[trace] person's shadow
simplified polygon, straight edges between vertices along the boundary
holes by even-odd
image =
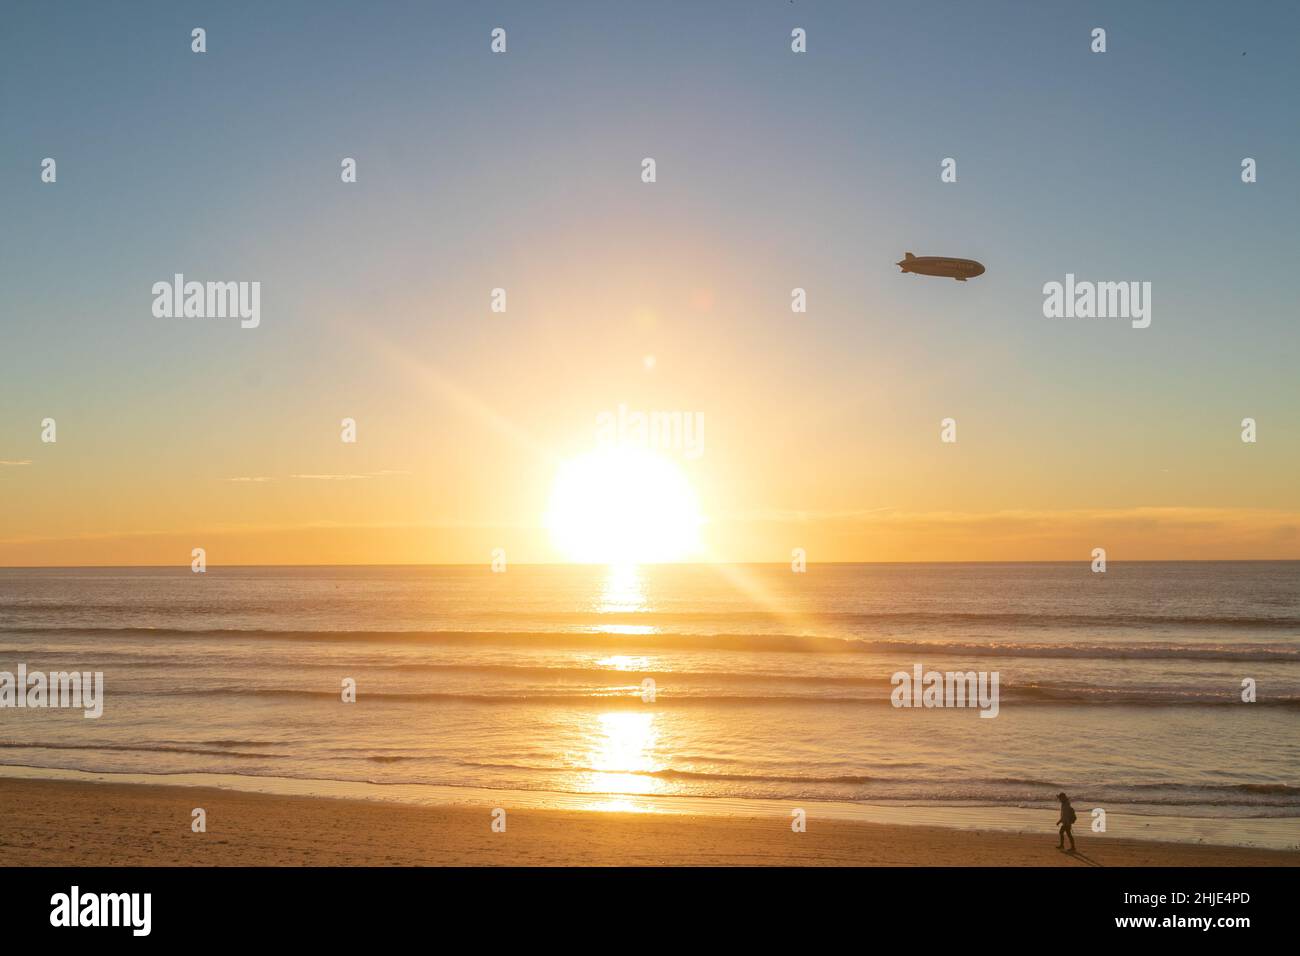
[[[1105,867],[1103,864],[1074,849],[1064,850],[1059,851],[1078,860],[1087,866],[1100,867]]]

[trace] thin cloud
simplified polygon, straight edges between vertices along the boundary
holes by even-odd
[[[867,509],[827,510],[820,511],[783,509],[773,509],[719,514],[718,520],[745,522],[800,522],[834,520],[849,521],[862,520],[894,510],[890,505]]]
[[[361,480],[369,478],[408,475],[412,472],[401,470],[381,470],[373,472],[356,474],[292,474],[287,477],[293,479],[331,481],[342,481]],[[265,483],[279,480],[273,476],[236,476],[222,479],[223,481],[233,483]]]
[[[404,471],[383,470],[374,472],[359,474],[294,474],[289,477],[296,479],[342,481],[361,480],[371,478],[410,474],[410,472]]]
[[[32,464],[32,460],[28,459],[29,460],[0,460],[0,466],[27,466]]]

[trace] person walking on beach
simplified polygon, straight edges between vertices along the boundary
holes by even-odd
[[[1072,826],[1078,817],[1065,793],[1060,792],[1057,796],[1060,806],[1060,816],[1057,822],[1059,828],[1058,849],[1064,849],[1064,841],[1068,836],[1070,844],[1069,848],[1071,852],[1075,851],[1075,841],[1072,832]]]

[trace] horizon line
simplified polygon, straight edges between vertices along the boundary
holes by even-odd
[[[963,565],[1057,565],[1090,564],[1090,558],[1062,559],[885,561],[807,561],[808,566],[824,566]],[[491,561],[470,562],[398,563],[328,563],[314,564],[292,563],[228,563],[207,565],[209,569],[220,568],[454,568],[491,567]],[[513,567],[550,567],[595,568],[615,566],[664,567],[788,566],[790,561],[698,561],[694,562],[510,562]],[[1261,563],[1300,563],[1300,558],[1205,558],[1149,559],[1108,559],[1107,564],[1238,564]],[[167,569],[190,568],[190,563],[172,564],[0,565],[0,571],[18,570]]]

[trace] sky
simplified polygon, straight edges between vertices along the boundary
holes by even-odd
[[[544,524],[557,472],[591,448],[597,415],[620,408],[701,415],[704,453],[679,462],[703,514],[701,560],[787,561],[797,547],[812,561],[1080,560],[1104,546],[1112,559],[1300,559],[1300,341],[1295,304],[1300,8],[1291,3],[899,4],[810,2],[612,3],[18,3],[0,10],[0,522],[0,565],[188,564],[193,546],[228,564],[488,562],[497,547],[518,562],[562,560]],[[1043,317],[1043,286],[1070,273],[1082,280],[1151,282],[1152,323]],[[261,282],[260,326],[223,318],[156,318],[151,287],[179,272],[194,280]],[[970,282],[899,274],[904,252],[978,259],[988,271]],[[1257,160],[1258,182],[1241,182],[1242,158]],[[1090,52],[1092,28],[1106,29],[1107,52]],[[206,29],[207,53],[191,52],[192,28]],[[342,158],[357,160],[357,182],[341,182]],[[791,289],[806,289],[807,312],[791,312]],[[791,52],[793,28],[807,30],[807,53]],[[1241,441],[1242,418],[1257,420],[1257,442]],[[507,52],[490,51],[493,28],[506,29]],[[41,182],[43,158],[57,160],[57,182]],[[957,442],[940,441],[942,419],[957,421]],[[506,289],[506,312],[490,310],[492,289]],[[339,440],[346,417],[357,421],[357,442]],[[946,157],[956,159],[957,182],[939,180]],[[656,182],[642,182],[643,158],[656,160]],[[57,442],[41,441],[44,419],[56,420]]]

